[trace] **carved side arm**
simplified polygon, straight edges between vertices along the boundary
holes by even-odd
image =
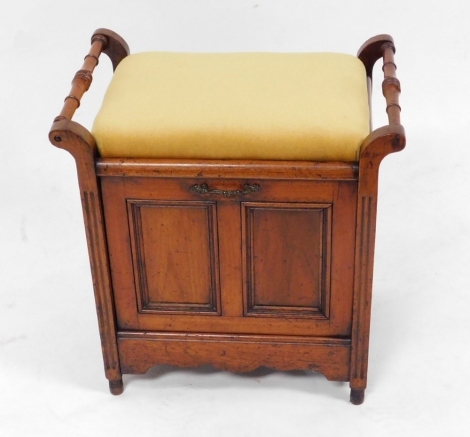
[[[112,288],[102,201],[95,169],[96,146],[95,139],[89,131],[79,124],[71,120],[80,103],[82,97],[89,87],[92,81],[92,74],[99,61],[99,57],[102,52],[106,53],[111,59],[114,69],[120,61],[129,54],[129,48],[123,39],[113,32],[105,29],[99,29],[92,35],[90,52],[85,56],[83,67],[75,74],[70,93],[65,99],[61,114],[55,119],[49,134],[49,138],[52,144],[68,151],[74,156],[77,168],[79,186],[90,260],[104,363],[106,377],[109,381],[110,389],[113,394],[121,394],[123,389],[116,334],[115,310],[112,298]]]
[[[63,134],[66,132],[84,141],[95,152],[95,143],[91,134],[82,126],[75,122],[71,121],[74,114],[80,105],[81,100],[84,94],[89,88],[92,82],[94,69],[98,65],[100,56],[103,52],[108,55],[111,60],[114,71],[117,66],[130,52],[127,43],[117,34],[111,30],[99,28],[93,34],[91,40],[91,46],[89,52],[84,58],[84,62],[81,69],[77,71],[72,81],[72,87],[64,102],[61,112],[54,120],[49,136],[51,143],[56,146],[67,150],[77,158],[77,153],[81,152],[76,150],[77,141],[71,141],[70,135]]]
[[[350,374],[351,402],[356,405],[363,402],[367,379],[369,333],[370,327],[373,273],[377,210],[378,182],[379,167],[382,160],[387,154],[402,150],[405,146],[406,139],[403,127],[400,123],[400,108],[399,104],[400,84],[395,74],[396,68],[394,61],[395,46],[392,38],[388,35],[380,35],[367,41],[359,51],[358,56],[365,65],[369,86],[372,81],[372,70],[375,63],[379,58],[383,58],[383,65],[384,79],[382,85],[383,93],[385,97],[389,124],[372,131],[362,144],[359,159],[359,173],[356,228],[356,244],[354,278],[354,303],[351,338],[351,359]]]
[[[380,160],[388,154],[402,150],[405,146],[406,142],[405,132],[400,119],[401,108],[399,104],[399,97],[401,90],[400,83],[396,76],[396,65],[394,61],[395,47],[393,39],[390,35],[378,35],[365,42],[358,52],[358,57],[364,64],[369,83],[372,83],[372,72],[374,65],[378,59],[383,58],[383,64],[382,69],[384,73],[384,79],[382,83],[382,88],[383,94],[386,100],[386,111],[388,115],[389,124],[373,131],[365,140],[361,148],[360,159],[373,156],[378,158],[380,155]]]

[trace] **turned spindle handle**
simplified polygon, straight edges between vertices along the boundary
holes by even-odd
[[[84,57],[84,62],[81,69],[76,73],[72,81],[72,86],[71,90],[64,100],[64,104],[61,113],[54,120],[54,122],[65,120],[71,120],[76,110],[80,105],[81,100],[85,92],[88,91],[93,79],[93,71],[98,64],[101,53],[107,54],[110,58],[115,70],[120,61],[130,53],[127,43],[117,34],[107,29],[97,29],[94,33],[91,39],[91,47],[88,54]]]
[[[401,90],[401,86],[399,81],[396,76],[396,65],[394,61],[395,47],[392,42],[387,42],[382,45],[381,50],[383,57],[383,65],[382,69],[384,73],[384,79],[382,83],[382,90],[387,103],[386,110],[389,120],[389,124],[400,125],[400,116],[401,108],[399,104],[399,97]]]
[[[384,73],[384,79],[382,83],[382,89],[386,102],[386,111],[388,115],[389,125],[400,125],[400,113],[401,109],[399,103],[399,97],[401,90],[400,83],[396,76],[396,71],[397,67],[394,60],[395,48],[393,38],[389,35],[378,35],[365,42],[358,52],[358,57],[364,64],[368,78],[372,83],[372,73],[373,67],[376,61],[382,57],[383,63],[382,69]]]

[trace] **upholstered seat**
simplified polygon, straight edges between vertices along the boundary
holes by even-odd
[[[369,111],[366,73],[363,63],[354,56],[330,53],[290,54],[257,53],[199,54],[156,52],[129,55],[117,67],[92,130],[101,156],[127,158],[179,158],[356,161],[361,144],[369,132]]]

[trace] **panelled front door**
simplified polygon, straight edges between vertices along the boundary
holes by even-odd
[[[184,178],[120,178],[102,177],[103,196],[118,326],[120,330],[238,333],[293,335],[346,336],[350,334],[352,298],[355,206],[351,204],[357,188],[355,181],[305,181],[213,179],[203,180]]]

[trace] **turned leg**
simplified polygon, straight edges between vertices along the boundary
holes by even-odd
[[[359,405],[363,403],[365,395],[365,389],[353,389],[352,387],[350,394],[350,402],[355,405]]]
[[[123,383],[122,379],[118,379],[116,380],[109,380],[109,386],[111,394],[115,395],[119,395],[123,393]]]

